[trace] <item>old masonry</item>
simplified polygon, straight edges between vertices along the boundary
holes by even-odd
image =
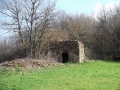
[[[66,62],[81,63],[85,61],[84,46],[81,42],[77,41],[72,41],[66,40],[68,41],[62,41],[51,43],[49,47],[49,50],[52,54],[52,56],[57,56],[58,63],[59,62],[66,63]]]

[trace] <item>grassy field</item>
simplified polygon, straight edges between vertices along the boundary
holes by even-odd
[[[20,68],[16,68],[14,72],[11,72],[11,69],[8,69],[0,70],[0,90],[120,90],[120,63],[113,62],[95,61],[91,61],[81,64],[72,64],[68,63],[62,66],[58,66],[45,68],[41,69],[35,69],[28,71],[21,70]]]

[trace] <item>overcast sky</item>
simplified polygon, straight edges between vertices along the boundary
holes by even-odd
[[[57,0],[57,6],[59,9],[63,9],[64,10],[68,13],[73,13],[71,14],[80,13],[78,14],[83,13],[89,14],[94,13],[98,13],[100,9],[103,5],[107,7],[107,8],[111,7],[115,4],[119,2],[120,2],[120,0]]]

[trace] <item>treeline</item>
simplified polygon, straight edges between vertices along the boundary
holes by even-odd
[[[65,34],[69,41],[70,40],[78,40],[82,42],[85,46],[85,53],[87,58],[90,59],[114,60],[119,60],[120,58],[120,28],[120,4],[114,6],[114,8],[107,10],[103,7],[100,13],[97,17],[97,18],[92,15],[80,14],[70,15],[66,13],[67,12],[61,10],[57,10],[55,6],[55,1],[52,2],[45,0],[2,0],[0,2],[2,6],[1,5],[0,14],[6,16],[8,20],[3,21],[1,24],[4,28],[5,29],[10,30],[14,33],[13,34],[6,42],[6,39],[1,42],[0,49],[0,56],[2,57],[4,56],[0,61],[5,61],[6,59],[5,57],[9,57],[7,59],[10,59],[8,52],[11,54],[13,54],[12,59],[17,58],[25,57],[28,56],[32,58],[40,58],[44,52],[43,51],[43,47],[44,49],[47,45],[49,48],[49,43],[51,39],[52,36],[51,36],[47,34],[46,33],[51,30],[54,34],[54,30],[51,29],[59,30],[57,31],[62,32],[58,34],[64,34],[58,36],[59,38],[59,36],[63,37]],[[7,52],[7,56],[6,55]]]
[[[65,32],[67,32],[70,40],[78,40],[84,43],[85,47],[86,56],[90,59],[94,59],[111,60],[115,60],[120,61],[120,3],[116,5],[115,4],[114,8],[109,9],[109,10],[103,7],[99,13],[99,16],[98,14],[97,18],[91,15],[91,16],[84,14],[77,15],[79,14],[73,15],[66,15],[63,13],[59,22],[60,24],[60,29]]]

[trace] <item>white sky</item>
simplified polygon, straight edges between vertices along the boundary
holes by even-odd
[[[113,7],[113,5],[119,2],[120,2],[120,0],[57,0],[57,6],[59,9],[63,9],[64,10],[68,13],[73,13],[71,14],[80,13],[84,13],[88,14],[95,13],[99,13],[97,12],[101,10],[99,9],[103,6],[108,7],[106,8]]]

